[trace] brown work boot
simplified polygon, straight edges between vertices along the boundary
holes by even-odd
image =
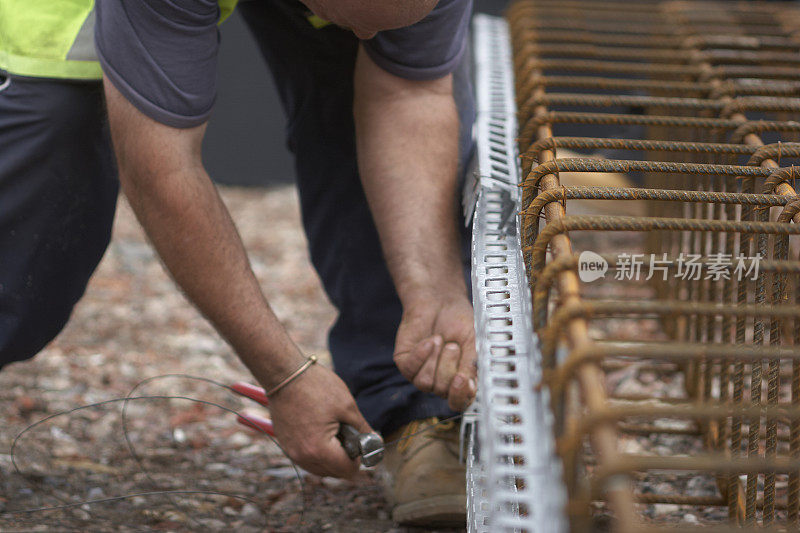
[[[459,463],[459,424],[454,421],[442,423],[435,417],[411,422],[387,438],[388,443],[402,438],[398,445],[388,447],[383,462],[387,476],[387,490],[389,501],[394,505],[392,519],[400,524],[411,526],[464,526],[466,519],[466,477],[465,466]]]

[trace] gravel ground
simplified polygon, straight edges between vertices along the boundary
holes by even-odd
[[[208,377],[226,383],[250,377],[229,348],[178,291],[161,266],[126,202],[120,199],[112,244],[64,332],[33,360],[8,366],[0,376],[0,512],[58,505],[159,490],[218,491],[229,495],[173,494],[145,495],[61,510],[21,514],[0,514],[0,531],[192,531],[205,530],[270,531],[402,531],[393,524],[375,472],[364,472],[353,482],[304,476],[304,494],[288,460],[273,443],[236,423],[234,415],[211,405],[179,399],[130,401],[126,409],[127,436],[141,462],[138,466],[125,444],[120,402],[89,408],[50,420],[24,433],[11,456],[13,438],[32,423],[47,416],[83,405],[122,398],[144,378],[174,373]],[[325,332],[336,316],[309,262],[294,188],[255,189],[221,189],[249,252],[255,273],[275,310],[301,349],[327,360]],[[217,387],[183,377],[169,377],[142,384],[135,395],[176,395],[216,402],[230,409],[255,408]]]
[[[687,399],[683,372],[673,365],[617,361],[606,366],[605,379],[607,396],[644,396],[662,400]],[[688,495],[713,498],[719,496],[714,476],[708,473],[633,472],[632,478],[635,494]],[[691,456],[706,452],[702,436],[696,435],[653,434],[644,435],[619,431],[617,448],[620,453],[647,456]],[[643,522],[680,528],[698,525],[726,524],[728,508],[711,506],[705,507],[669,504],[636,504],[638,515]],[[669,341],[658,320],[646,319],[608,318],[589,322],[589,334],[594,339],[612,339],[620,341]],[[571,237],[576,252],[587,250],[603,253],[642,253],[646,246],[642,234],[618,232],[575,232]],[[582,297],[588,300],[651,300],[655,298],[652,288],[644,282],[618,282],[609,274],[603,282],[582,284]],[[632,418],[627,421],[632,424],[651,424],[672,429],[693,429],[693,424],[671,418]],[[595,531],[608,531],[613,523],[606,503],[597,501],[592,504]],[[593,473],[596,458],[586,438],[584,450],[586,474]],[[572,211],[581,214],[592,209],[577,204]],[[615,213],[605,206],[601,214],[620,214],[620,209]]]

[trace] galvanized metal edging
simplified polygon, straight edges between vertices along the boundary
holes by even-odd
[[[517,126],[508,27],[503,19],[477,14],[473,24],[478,113],[475,128],[478,164],[475,179],[465,189],[465,212],[473,217],[472,278],[478,360],[479,394],[471,414],[465,417],[463,432],[467,450],[467,496],[468,532],[515,531],[537,533],[564,532],[567,528],[565,513],[566,497],[562,479],[561,465],[555,454],[548,391],[533,389],[541,374],[541,357],[531,324],[530,293],[527,285],[519,238],[519,176],[515,138]]]

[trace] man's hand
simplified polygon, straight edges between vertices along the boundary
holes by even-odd
[[[427,301],[420,301],[405,308],[401,324],[398,331],[394,359],[402,374],[418,388],[425,392],[431,392],[448,399],[449,407],[462,412],[471,402],[476,394],[476,357],[472,307],[465,295],[451,300],[432,298]]]
[[[291,459],[301,467],[316,475],[350,478],[359,470],[359,461],[348,457],[336,436],[341,423],[350,424],[361,432],[368,433],[373,431],[360,413],[346,386],[333,372],[319,365],[312,365],[305,373],[270,398],[269,408],[277,438]]]

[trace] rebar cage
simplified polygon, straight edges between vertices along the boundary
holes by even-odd
[[[788,3],[655,1],[523,0],[513,3],[507,13],[513,55],[521,168],[520,239],[532,297],[532,324],[541,341],[541,379],[537,389],[549,391],[557,455],[563,463],[570,529],[581,532],[607,526],[620,532],[693,527],[798,530],[800,510],[800,264],[794,236],[800,234],[800,209],[793,164],[800,155],[800,97],[800,11]],[[621,391],[613,385],[626,372],[650,372],[658,382],[681,383],[678,387]],[[559,178],[569,172],[597,175],[597,186],[564,186]],[[575,215],[587,201],[607,203],[617,215]],[[623,174],[631,186],[607,186],[602,177]],[[659,505],[675,512],[654,513]]]

